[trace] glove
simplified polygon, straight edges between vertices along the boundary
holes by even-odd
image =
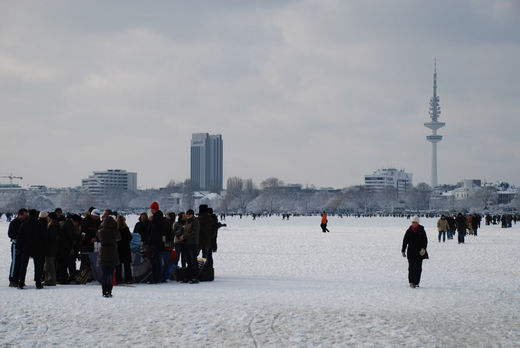
[[[424,256],[426,252],[427,251],[423,248],[422,248],[419,253],[421,255],[419,256]]]
[[[406,257],[406,255],[404,251],[401,253],[403,257]]]

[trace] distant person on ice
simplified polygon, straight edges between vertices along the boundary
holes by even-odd
[[[330,232],[327,228],[327,222],[328,224],[327,215],[325,211],[323,211],[321,220],[321,224],[320,225],[322,229],[322,232]]]
[[[404,235],[402,247],[402,256],[407,257],[409,265],[408,274],[409,284],[411,288],[415,288],[419,287],[422,270],[422,260],[427,257],[426,249],[427,247],[427,236],[423,226],[419,224],[419,217],[415,215],[412,219],[412,223]],[[407,249],[407,254],[404,253]]]

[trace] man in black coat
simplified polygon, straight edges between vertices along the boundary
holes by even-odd
[[[31,209],[29,212],[29,217],[22,224],[19,229],[16,241],[16,252],[21,255],[21,259],[18,280],[18,288],[23,289],[25,285],[25,280],[29,258],[32,257],[34,262],[34,278],[37,288],[39,289],[43,288],[42,282],[43,278],[44,254],[43,246],[46,231],[44,230],[42,225],[38,223],[38,211]]]
[[[80,238],[80,232],[81,216],[74,214],[64,222],[60,222],[60,228],[58,236],[58,246],[56,258],[57,268],[56,272],[57,274],[57,282],[61,284],[68,284],[73,275],[76,273],[76,257],[77,259],[76,247]]]
[[[209,214],[208,207],[205,203],[199,206],[199,212],[198,219],[200,227],[199,238],[199,246],[202,252],[202,257],[206,259],[206,265],[209,267],[213,267],[213,262],[212,251],[213,253],[212,245],[213,240],[216,236],[217,231],[217,227],[213,217]]]
[[[466,227],[466,217],[459,212],[456,218],[456,223],[458,234],[458,244],[463,244],[465,239],[467,225]]]
[[[409,265],[408,274],[409,284],[411,288],[419,287],[422,270],[422,262],[426,255],[427,242],[427,236],[423,226],[419,224],[419,217],[415,215],[412,219],[412,225],[407,230],[403,239],[402,250],[402,256],[407,257]],[[407,253],[405,254],[406,249]]]
[[[161,282],[161,265],[162,263],[160,254],[164,247],[163,236],[164,226],[165,225],[163,212],[159,210],[159,205],[156,201],[150,204],[150,209],[153,215],[151,220],[148,226],[148,239],[147,244],[149,249],[148,254],[151,260],[152,268],[152,279],[151,283],[155,284]]]
[[[9,287],[18,287],[18,277],[20,266],[21,259],[21,255],[16,253],[16,240],[20,227],[22,223],[28,216],[28,212],[26,208],[21,208],[18,212],[18,216],[10,222],[8,232],[8,236],[11,241],[11,263],[9,277]]]
[[[56,286],[56,258],[58,247],[58,238],[60,231],[60,226],[58,220],[57,214],[53,212],[48,214],[47,221],[47,232],[45,237],[44,246],[45,266],[44,264],[45,281],[44,285],[49,286]]]
[[[100,226],[100,218],[101,212],[97,209],[93,209],[84,219],[81,224],[81,229],[80,256],[81,262],[80,267],[80,271],[86,269],[90,269],[90,262],[88,254],[89,253],[94,251],[94,242],[96,242],[96,234]]]

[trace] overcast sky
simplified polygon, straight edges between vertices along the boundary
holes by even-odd
[[[467,177],[520,184],[520,2],[514,0],[450,1],[338,1],[70,1],[0,1],[0,175],[23,176],[23,185],[41,184],[54,187],[77,186],[94,171],[118,168],[138,172],[138,188],[164,187],[171,179],[182,181],[189,177],[191,133],[205,132],[224,135],[224,181],[231,176],[253,179],[256,183],[273,176],[286,182],[340,188],[364,183],[364,175],[384,166],[403,169],[414,174],[414,184],[431,181],[431,144],[424,138],[432,132],[422,124],[429,121],[428,106],[432,93],[434,56],[438,63],[438,93],[440,98],[443,141],[438,144],[438,184],[455,183]]]

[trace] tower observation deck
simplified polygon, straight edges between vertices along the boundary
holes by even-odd
[[[439,102],[439,97],[437,94],[437,81],[436,58],[434,61],[434,75],[433,92],[433,96],[430,98],[429,115],[431,119],[431,122],[424,123],[424,126],[432,130],[432,134],[426,137],[427,141],[432,142],[432,156],[431,179],[431,184],[432,188],[438,186],[437,177],[437,143],[442,140],[442,136],[437,134],[437,130],[445,126],[445,123],[437,121],[441,112]]]

